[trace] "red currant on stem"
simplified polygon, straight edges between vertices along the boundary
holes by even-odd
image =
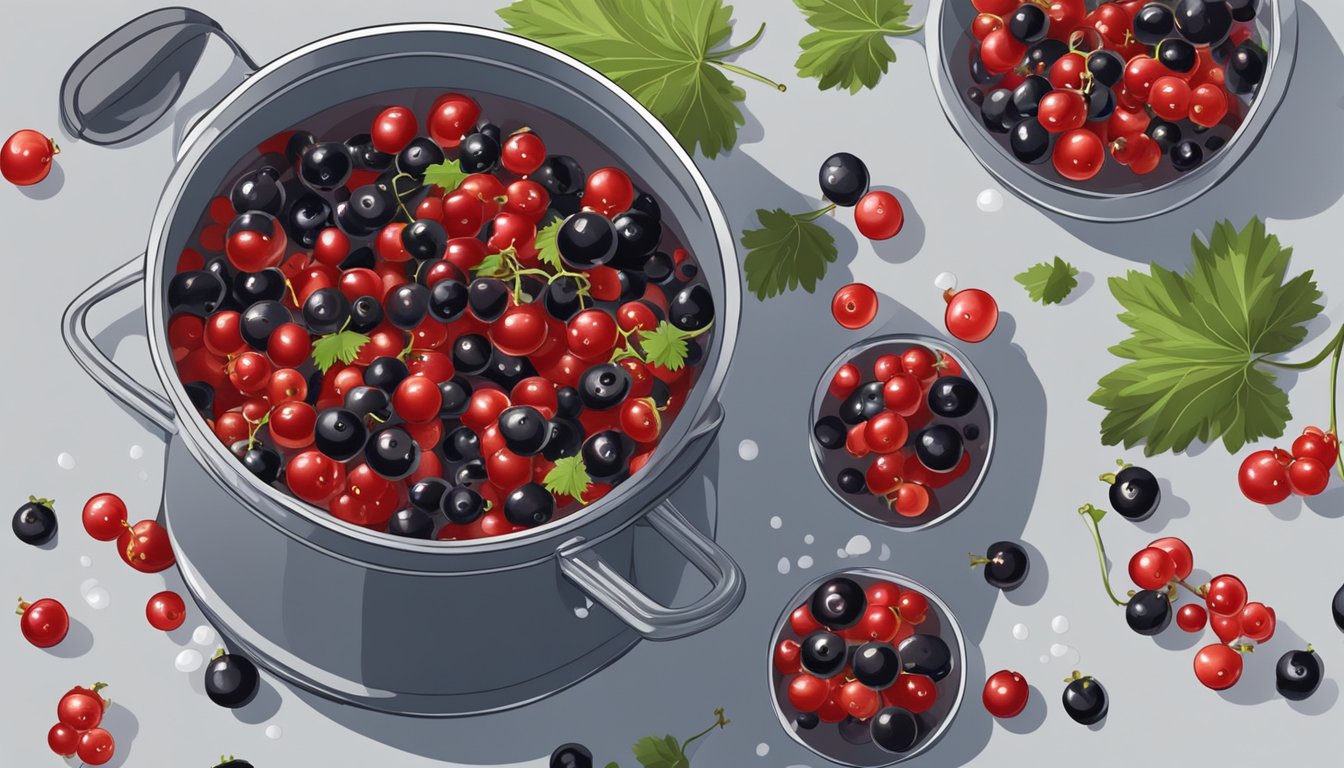
[[[29,603],[19,597],[16,615],[20,615],[20,626],[23,636],[33,645],[40,648],[47,648],[59,644],[67,635],[70,623],[68,613],[61,603],[53,599],[45,598]]]
[[[25,186],[38,183],[49,175],[54,156],[61,152],[55,141],[37,131],[24,129],[12,134],[0,149],[0,175],[16,186]]]

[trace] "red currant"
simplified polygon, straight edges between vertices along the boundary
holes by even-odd
[[[831,692],[829,683],[825,680],[814,677],[808,674],[800,674],[789,682],[788,698],[791,705],[796,711],[804,713],[817,712],[826,702]]]
[[[465,136],[471,133],[480,116],[480,107],[474,99],[458,93],[448,93],[438,98],[431,111],[428,121],[428,130],[432,139],[442,147],[450,149],[457,147]]]
[[[874,581],[865,590],[865,594],[868,605],[889,607],[896,604],[901,592],[898,586],[888,581]]]
[[[1287,498],[1292,491],[1288,471],[1274,451],[1260,450],[1249,454],[1240,466],[1238,480],[1240,489],[1244,496],[1251,501],[1267,505],[1279,503]]]
[[[500,164],[511,173],[522,176],[532,173],[538,169],[546,157],[546,150],[544,142],[536,133],[529,131],[521,131],[513,134],[505,140],[500,152]]]
[[[50,172],[54,156],[59,153],[59,148],[53,140],[36,131],[30,130],[21,130],[8,137],[0,151],[0,175],[16,186],[25,186],[35,184],[46,178]]]
[[[876,453],[885,454],[894,453],[904,446],[909,433],[905,419],[896,413],[889,411],[883,411],[866,422],[864,437],[869,449]]]
[[[794,633],[800,637],[804,637],[822,628],[820,623],[813,617],[808,607],[805,605],[795,609],[790,616],[790,626]]]
[[[1108,120],[1107,125],[1108,131],[1113,140],[1141,135],[1144,135],[1151,122],[1151,118],[1146,110],[1141,107],[1133,109],[1118,107]]]
[[[1206,604],[1211,613],[1222,616],[1230,616],[1238,614],[1246,604],[1248,594],[1246,588],[1241,580],[1235,576],[1225,574],[1216,577],[1210,582],[1206,595]]]
[[[1003,18],[999,15],[987,13],[982,13],[977,15],[972,24],[972,33],[977,40],[982,41],[989,33],[1004,28],[1004,23]]]
[[[162,591],[152,596],[146,606],[146,616],[150,625],[156,629],[167,632],[177,629],[186,621],[186,607],[183,598],[174,591]]]
[[[350,253],[350,240],[341,230],[334,227],[327,227],[320,232],[314,245],[312,253],[314,260],[319,263],[334,267],[338,267]]]
[[[438,418],[442,403],[442,394],[437,384],[426,377],[418,375],[411,375],[402,380],[393,393],[392,402],[395,411],[404,420],[411,423],[425,423]]]
[[[925,620],[928,607],[928,601],[923,595],[913,591],[908,590],[902,592],[897,602],[897,608],[903,622],[913,625],[921,624]]]
[[[1135,57],[1129,60],[1123,76],[1123,82],[1129,94],[1136,99],[1140,99],[1146,102],[1157,80],[1169,74],[1169,70],[1154,58],[1145,55]]]
[[[335,497],[342,489],[345,479],[344,465],[313,449],[300,452],[290,460],[285,470],[285,479],[290,489],[298,498],[313,504],[322,504]]]
[[[1292,454],[1297,459],[1312,458],[1326,465],[1332,465],[1337,461],[1339,448],[1337,437],[1332,433],[1327,433],[1314,426],[1308,426],[1303,432],[1292,444]]]
[[[143,520],[124,530],[117,540],[118,555],[135,570],[146,573],[158,573],[170,567],[176,562],[167,530],[155,520]]]
[[[791,639],[783,639],[777,645],[773,657],[773,661],[776,672],[783,674],[795,674],[801,670],[800,653],[800,646],[798,642]]]
[[[1077,129],[1063,134],[1057,141],[1052,153],[1053,166],[1060,175],[1072,181],[1086,181],[1096,176],[1100,171],[1104,163],[1106,153],[1104,143],[1096,134],[1089,130]]]
[[[1026,45],[1014,38],[1006,28],[1002,28],[988,32],[980,44],[980,56],[986,70],[992,74],[999,75],[1006,73],[1019,63],[1026,51]]]
[[[1202,606],[1193,603],[1184,605],[1178,610],[1176,618],[1178,627],[1183,631],[1190,633],[1194,633],[1202,631],[1206,625],[1207,617],[1206,609]]]
[[[1025,708],[1028,702],[1030,690],[1026,679],[1017,672],[1002,670],[991,675],[984,686],[982,701],[987,711],[996,718],[1013,718],[1020,714]]]
[[[836,371],[828,388],[828,393],[831,397],[842,400],[848,397],[861,384],[861,375],[857,366],[850,364],[844,364]]]
[[[917,517],[923,514],[928,508],[931,498],[926,486],[922,484],[908,480],[900,484],[890,500],[892,508],[898,514],[904,517]]]
[[[1188,545],[1182,540],[1176,537],[1165,537],[1149,543],[1148,547],[1160,549],[1166,552],[1171,559],[1174,566],[1174,574],[1176,579],[1185,579],[1189,577],[1193,569],[1193,555]]]
[[[279,265],[283,261],[287,245],[287,238],[284,230],[276,219],[265,213],[253,211],[238,218],[228,229],[224,250],[228,261],[237,269],[244,272],[256,272]]]
[[[583,195],[584,206],[610,218],[629,209],[634,200],[635,194],[633,184],[625,172],[617,168],[603,167],[592,172],[586,180]]]
[[[1149,95],[1149,103],[1154,113],[1167,120],[1182,120],[1190,114],[1191,100],[1191,90],[1189,84],[1182,78],[1166,74],[1153,82]]]
[[[81,734],[77,748],[77,756],[84,764],[95,766],[104,764],[111,760],[115,751],[115,741],[109,732],[101,728],[95,728]]]
[[[1000,17],[1006,16],[1011,13],[1018,7],[1019,3],[1015,0],[972,0],[971,4],[975,9],[983,14],[987,14]]]
[[[299,401],[291,401],[275,406],[268,424],[272,440],[280,447],[290,449],[301,449],[313,444],[316,422],[316,412],[312,405]]]
[[[848,430],[845,445],[845,451],[855,458],[861,458],[868,455],[871,451],[866,442],[865,434],[866,430],[866,423],[862,423],[851,426]]]
[[[128,515],[127,508],[122,498],[110,493],[99,493],[90,498],[83,507],[82,516],[83,526],[90,536],[99,541],[111,541],[116,539],[127,525]]]
[[[1330,478],[1330,466],[1309,457],[1294,460],[1288,469],[1290,485],[1295,493],[1305,496],[1314,496],[1323,492],[1329,484]]]
[[[312,341],[307,329],[295,323],[283,323],[274,330],[267,342],[267,356],[277,365],[285,367],[296,368],[306,363],[312,355]]]
[[[903,466],[903,460],[899,455],[889,454],[888,455],[878,456],[865,472],[866,485],[870,492],[877,495],[885,495],[895,490],[900,484],[899,474]]]
[[[937,359],[933,352],[922,346],[911,346],[903,352],[901,358],[903,370],[923,383],[932,381],[937,376]]]
[[[997,304],[991,295],[980,289],[964,289],[948,297],[945,315],[945,324],[950,334],[959,340],[975,343],[985,340],[993,331],[997,325],[999,313]]]
[[[923,675],[901,673],[895,683],[882,692],[882,696],[887,705],[905,708],[913,714],[920,714],[929,710],[937,702],[937,686],[931,679]]]
[[[65,639],[69,629],[69,616],[64,606],[54,599],[44,598],[31,603],[19,601],[18,609],[21,613],[20,628],[25,639],[35,647],[44,648],[55,646]]]
[[[878,692],[858,681],[854,680],[843,685],[837,696],[837,701],[848,716],[861,720],[867,720],[877,713],[880,706],[880,698]]]
[[[1189,101],[1189,119],[1197,125],[1205,127],[1213,127],[1219,124],[1227,115],[1229,108],[1226,89],[1220,85],[1205,83],[1196,86],[1191,93]]]
[[[876,315],[878,307],[878,296],[872,288],[862,283],[851,283],[840,288],[834,295],[831,306],[832,315],[842,327],[852,330],[862,328],[872,322]]]
[[[535,181],[526,179],[512,182],[507,188],[505,193],[507,200],[504,207],[504,211],[520,215],[536,223],[540,221],[545,214],[549,206],[550,198],[547,190]]]
[[[511,306],[490,328],[487,335],[496,348],[505,354],[517,357],[529,355],[541,348],[547,339],[549,330],[548,317],[542,305],[538,303]]]
[[[620,423],[622,431],[638,443],[653,443],[661,432],[661,420],[656,407],[651,399],[641,398],[639,399],[627,399],[622,405],[620,411]]]
[[[1058,89],[1071,89],[1078,92],[1082,87],[1084,77],[1087,70],[1085,56],[1076,52],[1070,52],[1059,58],[1051,67],[1048,78],[1052,86]]]
[[[78,731],[62,723],[56,723],[48,732],[47,743],[52,752],[63,757],[69,758],[75,756],[80,735]]]
[[[870,605],[866,610],[864,615],[858,624],[850,630],[855,635],[854,639],[863,642],[871,642],[890,643],[895,637],[900,627],[901,621],[896,612],[890,606]]]
[[[1236,684],[1241,677],[1243,666],[1243,662],[1240,653],[1226,645],[1220,644],[1211,644],[1201,649],[1196,655],[1194,661],[1194,671],[1197,678],[1202,684],[1213,690],[1224,690]]]
[[[601,309],[591,309],[581,311],[569,320],[567,327],[567,341],[569,350],[580,359],[591,362],[600,361],[609,358],[618,341],[619,335],[618,325],[611,315]]]
[[[396,154],[414,138],[418,131],[418,124],[413,112],[404,107],[394,106],[384,110],[375,118],[370,131],[374,147],[377,151],[389,154]]]
[[[1080,91],[1068,89],[1056,89],[1046,94],[1039,103],[1037,118],[1043,127],[1051,133],[1060,133],[1081,128],[1087,120],[1088,107]]]
[[[1175,576],[1175,564],[1172,558],[1165,550],[1150,546],[1139,551],[1130,559],[1128,569],[1131,580],[1143,590],[1162,590]]]
[[[904,213],[899,200],[889,192],[878,190],[867,192],[854,207],[854,213],[856,224],[861,234],[870,240],[885,240],[893,237],[901,231],[904,223]]]
[[[1209,617],[1209,626],[1222,643],[1232,643],[1242,635],[1240,615],[1222,616],[1214,614]]]
[[[75,687],[62,696],[57,707],[58,722],[80,733],[99,726],[109,703],[102,698],[99,692],[107,685],[99,683],[89,688]]]
[[[1245,605],[1239,615],[1242,634],[1249,639],[1257,643],[1263,643],[1272,638],[1276,627],[1276,618],[1272,609],[1259,602],[1250,602]]]

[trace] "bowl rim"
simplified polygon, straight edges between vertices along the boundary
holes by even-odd
[[[1049,179],[1021,164],[998,141],[991,139],[956,88],[949,61],[950,46],[944,47],[954,33],[945,29],[952,14],[944,14],[946,3],[966,0],[931,0],[926,20],[926,52],[934,89],[948,123],[979,164],[998,182],[1032,205],[1075,219],[1094,222],[1128,222],[1152,218],[1187,205],[1214,188],[1241,164],[1260,140],[1283,101],[1296,61],[1298,24],[1296,0],[1267,0],[1270,49],[1265,77],[1241,124],[1218,153],[1194,170],[1156,187],[1118,194],[1092,191]],[[955,29],[956,38],[968,32]]]
[[[557,547],[579,535],[594,543],[618,533],[659,501],[638,499],[640,492],[673,469],[686,448],[718,425],[723,411],[717,400],[729,368],[740,320],[742,285],[735,244],[724,213],[702,172],[666,127],[633,97],[592,67],[549,46],[499,30],[456,23],[397,23],[358,28],[320,38],[285,53],[256,70],[194,122],[184,138],[152,219],[146,257],[145,303],[149,346],[154,368],[177,414],[181,437],[199,465],[246,508],[280,530],[341,558],[341,540],[362,548],[366,566],[378,563],[377,553],[411,553],[418,556],[464,556],[527,548],[528,557],[513,565],[522,566],[554,556]],[[342,46],[368,39],[392,40],[406,36],[439,36],[447,43],[459,36],[524,49],[581,78],[584,86],[598,89],[603,98],[614,98],[633,113],[636,123],[613,117],[613,121],[670,155],[668,161],[693,184],[683,191],[703,213],[704,221],[718,247],[722,271],[724,306],[716,313],[712,352],[690,393],[695,410],[678,414],[676,432],[665,437],[666,450],[655,453],[638,480],[625,482],[594,504],[533,529],[483,539],[456,541],[410,539],[349,524],[304,501],[266,485],[249,474],[191,411],[186,393],[171,366],[166,337],[166,313],[161,300],[165,278],[162,262],[183,189],[218,138],[234,125],[247,121],[259,106],[302,80],[376,59],[422,56],[454,57],[454,47],[431,48],[423,45],[389,53],[357,53],[352,57],[333,54]],[[533,69],[534,76],[553,79],[555,73]],[[617,520],[611,512],[635,505]],[[225,113],[236,106],[242,112],[230,120]],[[302,521],[303,534],[290,529],[294,521]],[[510,62],[493,59],[507,68],[519,68]],[[336,536],[313,540],[323,531]],[[604,525],[589,525],[605,517]]]
[[[839,569],[820,576],[801,587],[789,601],[773,625],[766,655],[766,677],[771,706],[779,724],[794,741],[825,760],[851,768],[885,768],[914,758],[932,749],[951,727],[964,701],[967,680],[965,637],[957,620],[948,605],[934,592],[916,580],[883,568],[866,566]],[[824,753],[804,740],[785,718],[775,685],[773,663],[774,648],[796,605],[826,581],[837,577],[854,575],[890,581],[923,594],[938,613],[940,621],[951,631],[956,647],[956,668],[959,679],[955,697],[947,715],[927,738],[912,751],[895,757],[892,761],[879,764],[864,764],[848,762]]]

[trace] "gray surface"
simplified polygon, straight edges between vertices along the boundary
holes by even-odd
[[[748,573],[748,597],[735,615],[712,632],[667,644],[644,643],[603,673],[561,695],[513,713],[449,723],[409,720],[338,708],[270,683],[257,702],[235,715],[216,708],[201,694],[197,676],[174,672],[173,659],[195,622],[165,638],[142,622],[144,600],[177,577],[139,575],[118,562],[112,545],[90,541],[78,527],[79,504],[97,490],[119,491],[138,517],[153,515],[160,497],[162,453],[151,432],[113,405],[63,352],[57,335],[60,310],[84,285],[142,248],[180,125],[120,151],[66,143],[53,179],[35,190],[0,187],[0,219],[9,234],[1,303],[7,341],[7,447],[0,482],[12,507],[30,493],[57,497],[64,529],[54,550],[34,550],[5,535],[0,571],[10,594],[65,600],[78,624],[68,643],[49,653],[28,647],[16,630],[0,633],[6,681],[0,736],[8,760],[22,766],[53,764],[43,739],[62,691],[100,678],[113,684],[109,726],[120,743],[114,766],[205,766],[223,751],[247,757],[259,766],[395,764],[539,765],[554,744],[575,738],[629,768],[629,744],[646,733],[694,734],[724,705],[734,723],[702,741],[696,766],[824,766],[782,734],[771,712],[763,669],[771,621],[798,586],[840,563],[835,552],[857,533],[871,538],[874,550],[844,563],[877,564],[881,543],[894,553],[884,564],[934,588],[955,611],[970,643],[969,680],[1003,667],[1021,670],[1041,693],[1019,720],[993,724],[971,696],[947,738],[912,766],[1039,765],[1042,753],[1118,767],[1133,754],[1162,754],[1162,764],[1303,764],[1336,756],[1344,741],[1336,722],[1344,644],[1329,618],[1328,599],[1344,576],[1337,549],[1344,499],[1338,480],[1324,496],[1267,510],[1243,501],[1234,485],[1237,459],[1216,446],[1147,462],[1169,484],[1163,509],[1140,529],[1107,520],[1111,551],[1120,563],[1158,531],[1187,538],[1204,572],[1235,571],[1281,618],[1277,639],[1247,661],[1246,680],[1223,696],[1202,688],[1189,670],[1196,643],[1173,630],[1156,642],[1131,634],[1101,593],[1089,540],[1073,509],[1105,497],[1094,477],[1120,454],[1095,439],[1101,411],[1085,401],[1097,378],[1115,365],[1104,349],[1123,335],[1104,278],[1149,261],[1185,265],[1190,233],[1222,217],[1265,216],[1327,291],[1326,316],[1344,318],[1335,287],[1344,283],[1337,242],[1344,190],[1336,139],[1344,125],[1344,55],[1331,33],[1344,36],[1344,7],[1319,0],[1302,7],[1301,59],[1285,105],[1254,154],[1217,190],[1189,207],[1142,225],[1089,225],[1045,216],[1007,195],[998,214],[977,211],[975,194],[994,185],[951,133],[937,105],[917,41],[896,41],[899,60],[874,93],[821,93],[790,70],[805,23],[776,0],[738,0],[735,14],[743,29],[768,16],[766,37],[739,62],[789,82],[787,95],[744,82],[750,114],[737,152],[702,166],[724,203],[731,226],[754,225],[753,208],[776,205],[801,210],[815,202],[815,166],[824,155],[841,147],[866,158],[878,184],[889,184],[907,204],[907,231],[887,244],[859,243],[847,216],[828,222],[843,255],[815,296],[798,294],[745,308],[743,338],[723,399],[728,415],[717,452],[721,540]],[[971,352],[1002,410],[1000,449],[978,501],[952,522],[919,534],[892,533],[845,510],[829,496],[810,468],[803,421],[815,374],[844,346],[864,335],[842,330],[829,319],[828,295],[851,278],[869,281],[887,295],[873,330],[934,332],[943,308],[931,279],[945,269],[996,294],[1005,313],[996,334]],[[15,6],[0,54],[6,93],[2,125],[56,130],[56,91],[63,71],[88,44],[153,3],[108,3],[53,21],[46,7]],[[492,3],[399,3],[369,19],[365,4],[329,2],[321,6],[244,3],[204,6],[261,61],[355,22],[435,19],[496,25]],[[1106,682],[1112,714],[1097,731],[1076,726],[1057,701],[1069,664],[1038,661],[1054,641],[1079,649],[1082,669]],[[964,552],[1019,535],[1039,554],[1022,593],[999,597],[965,566]],[[1307,640],[1323,653],[1329,678],[1313,700],[1291,705],[1272,693],[1272,664],[1280,652]],[[1057,253],[1083,270],[1076,298],[1060,308],[1031,305],[1011,275]],[[129,298],[92,318],[122,338],[118,359],[147,372],[137,309]],[[1303,374],[1293,384],[1294,432],[1328,417],[1324,370]],[[80,602],[80,583],[96,577],[111,593],[111,607],[97,612]],[[810,570],[778,574],[776,561],[808,554],[817,561]],[[746,437],[761,445],[757,461],[740,461],[736,445]],[[1066,636],[1053,637],[1048,622],[1061,613],[1072,623]],[[73,471],[57,468],[62,450],[76,458]],[[1024,642],[1010,635],[1019,621],[1032,632]],[[213,43],[205,56],[222,70],[222,55]],[[284,729],[279,741],[263,735],[270,723]],[[143,459],[127,458],[131,445],[144,446]],[[1329,323],[1313,325],[1314,348]]]

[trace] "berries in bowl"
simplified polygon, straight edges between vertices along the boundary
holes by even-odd
[[[847,349],[825,370],[813,399],[809,423],[814,464],[830,491],[861,515],[901,530],[922,530],[952,517],[970,502],[983,480],[994,448],[995,411],[985,382],[961,351],[940,339],[917,335],[889,335],[864,341]]]
[[[794,739],[827,760],[858,768],[876,768],[910,759],[932,747],[950,725],[959,708],[964,692],[964,646],[960,629],[946,605],[924,586],[891,572],[877,569],[856,569],[830,574],[806,586],[787,605],[772,634],[769,670],[772,701],[782,725]]]

